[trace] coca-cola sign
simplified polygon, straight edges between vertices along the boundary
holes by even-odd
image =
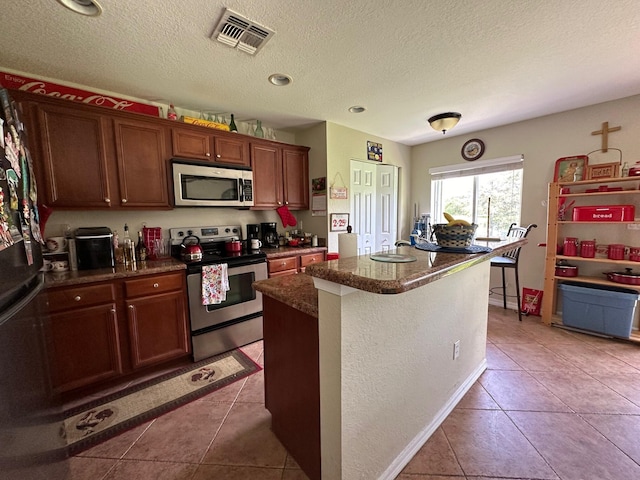
[[[6,88],[19,90],[80,102],[114,109],[140,113],[155,116],[159,116],[159,111],[158,107],[106,95],[98,94],[77,88],[69,87],[42,80],[35,79],[4,72],[0,72],[0,85]]]

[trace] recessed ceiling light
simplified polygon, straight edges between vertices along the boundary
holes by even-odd
[[[56,0],[61,4],[67,8],[79,14],[90,16],[99,16],[102,12],[102,8],[97,1],[93,0]]]
[[[366,109],[365,107],[359,106],[353,106],[349,108],[348,111],[352,113],[361,113],[365,111]]]
[[[291,77],[287,75],[283,74],[273,74],[268,77],[270,83],[277,86],[284,86],[289,85],[292,81]]]

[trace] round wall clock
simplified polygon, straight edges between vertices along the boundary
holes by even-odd
[[[479,139],[470,139],[462,145],[461,153],[462,157],[467,161],[471,161],[479,159],[483,155],[485,148],[484,143]]]

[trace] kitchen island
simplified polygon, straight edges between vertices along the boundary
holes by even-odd
[[[527,242],[523,239],[491,244],[491,253],[461,254],[422,251],[412,247],[401,247],[391,253],[414,256],[417,260],[406,263],[375,262],[368,256],[350,257],[309,266],[306,275],[270,279],[254,283],[255,288],[264,294],[265,404],[272,414],[272,429],[311,479],[394,479],[433,433],[486,368],[485,359],[490,259]]]

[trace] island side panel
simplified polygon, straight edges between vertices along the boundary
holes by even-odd
[[[320,440],[319,349],[317,318],[304,313],[268,296],[263,295],[263,323],[265,398],[265,405],[272,415],[272,430],[284,446],[311,480],[320,480]]]
[[[394,478],[429,437],[485,368],[489,275],[490,262],[483,262],[406,293],[395,295],[382,295],[359,291],[342,296],[323,291],[319,291],[319,303],[322,471],[324,479]],[[453,344],[460,340],[460,357],[453,360]]]

